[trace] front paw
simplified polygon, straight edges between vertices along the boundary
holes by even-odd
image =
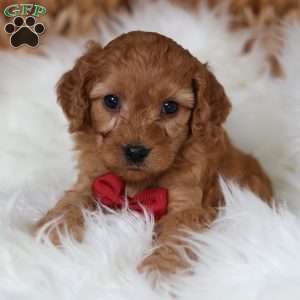
[[[74,239],[78,241],[82,241],[84,231],[83,216],[79,217],[74,216],[74,213],[68,212],[63,215],[54,217],[51,213],[51,216],[47,215],[43,218],[36,224],[34,225],[33,232],[36,237],[41,231],[43,229],[50,241],[56,246],[61,245],[61,240],[66,234],[71,235]]]
[[[183,269],[188,267],[187,263],[174,248],[167,246],[163,246],[163,247],[156,249],[150,256],[146,257],[138,268],[138,272],[144,272],[148,273],[153,272],[157,272],[165,276],[175,274],[178,270]]]

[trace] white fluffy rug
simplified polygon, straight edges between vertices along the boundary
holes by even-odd
[[[243,149],[256,155],[272,178],[276,193],[276,200],[282,204],[279,211],[275,212],[250,193],[233,186],[224,188],[227,204],[220,217],[208,232],[193,233],[190,241],[200,254],[201,261],[193,266],[193,275],[180,274],[168,281],[162,280],[158,289],[151,288],[150,279],[137,273],[136,267],[151,248],[152,223],[127,212],[104,216],[100,212],[87,216],[88,228],[84,242],[80,245],[69,238],[65,239],[63,251],[36,241],[29,234],[29,226],[51,207],[76,176],[75,161],[71,139],[67,132],[67,124],[56,102],[54,87],[57,80],[64,71],[71,67],[75,57],[82,52],[82,43],[73,44],[63,40],[56,40],[44,50],[48,53],[45,57],[27,56],[0,52],[0,131],[0,300],[95,299],[170,299],[174,294],[179,299],[228,299],[233,300],[300,299],[300,137],[300,25],[296,24],[287,28],[283,60],[286,72],[286,79],[279,80],[271,79],[268,75],[263,49],[256,49],[249,55],[241,57],[241,48],[247,36],[247,32],[233,34],[226,31],[227,20],[216,16],[210,11],[203,9],[193,16],[185,11],[162,2],[137,8],[133,17],[118,15],[120,25],[106,26],[100,41],[105,43],[119,33],[135,29],[158,31],[175,39],[203,61],[208,61],[218,78],[224,85],[233,104],[233,111],[226,125],[233,140]]]

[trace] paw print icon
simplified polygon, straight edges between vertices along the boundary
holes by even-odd
[[[5,32],[11,35],[10,40],[12,46],[16,48],[22,45],[26,45],[32,47],[37,47],[39,44],[39,36],[45,32],[45,26],[41,23],[36,23],[36,19],[32,16],[28,16],[25,20],[23,17],[18,16],[14,18],[12,23],[5,24]]]

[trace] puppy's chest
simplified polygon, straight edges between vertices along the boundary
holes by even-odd
[[[126,193],[127,196],[132,197],[148,188],[156,186],[155,185],[155,183],[149,182],[144,182],[142,183],[126,183],[125,189]]]

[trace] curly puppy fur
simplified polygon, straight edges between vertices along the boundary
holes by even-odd
[[[169,212],[156,223],[156,242],[159,246],[152,255],[146,258],[140,269],[155,269],[167,275],[189,265],[181,258],[172,245],[180,243],[184,246],[183,242],[177,239],[184,234],[180,230],[181,226],[196,230],[207,227],[217,216],[218,209],[223,203],[223,197],[218,180],[219,175],[243,185],[270,203],[272,196],[272,189],[270,181],[255,158],[242,152],[233,146],[222,126],[230,111],[231,106],[223,88],[209,69],[174,41],[157,33],[141,32],[130,32],[115,39],[103,48],[95,43],[90,43],[88,50],[76,63],[73,69],[63,75],[58,85],[58,99],[69,121],[70,130],[74,135],[79,154],[79,175],[77,183],[68,191],[53,209],[36,225],[36,229],[62,214],[66,227],[80,241],[84,232],[84,220],[80,208],[95,209],[96,205],[91,193],[91,183],[98,176],[112,170],[126,181],[129,196],[151,186],[166,187],[169,191]],[[124,157],[123,146],[134,143],[146,145],[151,151],[143,164],[132,167]],[[121,100],[120,109],[112,111],[105,107],[103,97],[110,94],[118,95]],[[167,98],[177,102],[179,106],[177,113],[170,115],[162,115],[161,110],[162,104]],[[54,243],[59,244],[59,237],[56,230],[51,230],[50,237]],[[186,249],[188,256],[193,255]]]

